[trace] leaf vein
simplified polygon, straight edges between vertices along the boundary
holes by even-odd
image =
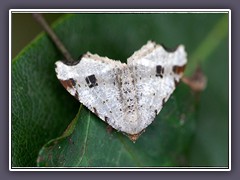
[[[87,124],[86,133],[86,135],[84,140],[83,149],[82,157],[81,155],[80,158],[77,164],[80,165],[86,152],[87,147],[87,143],[89,131],[90,123],[90,110],[89,112]]]

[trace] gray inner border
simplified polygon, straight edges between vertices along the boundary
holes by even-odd
[[[240,2],[235,1],[215,0],[209,1],[205,0],[199,1],[195,1],[187,0],[179,2],[179,0],[175,0],[163,2],[159,1],[157,3],[153,0],[144,1],[132,2],[128,2],[127,0],[123,0],[116,2],[104,0],[102,1],[93,0],[86,2],[75,2],[70,4],[63,0],[58,0],[57,4],[43,0],[36,6],[36,2],[29,0],[22,0],[21,2],[16,0],[11,0],[6,2],[1,2],[1,14],[0,18],[3,23],[0,30],[1,38],[0,46],[2,59],[0,68],[0,76],[2,84],[0,101],[1,109],[0,107],[1,124],[0,128],[4,128],[0,132],[1,138],[6,142],[1,145],[1,156],[0,166],[1,178],[6,179],[13,179],[16,172],[8,172],[8,165],[9,164],[8,155],[8,90],[9,85],[8,80],[8,57],[8,10],[14,8],[74,8],[78,7],[85,8],[172,8],[210,8],[225,9],[230,8],[232,11],[232,57],[232,75],[237,76],[239,75],[236,69],[240,62],[236,59],[234,63],[234,57],[240,53],[236,48],[237,48],[236,40],[240,39],[238,34],[236,32],[240,31],[239,21],[236,17],[240,17],[240,13],[238,9]],[[151,173],[151,176],[161,177],[184,178],[184,179],[188,178],[201,179],[209,177],[218,179],[233,178],[238,175],[237,166],[238,160],[240,159],[238,153],[240,149],[235,136],[240,135],[240,132],[235,129],[240,126],[237,120],[237,116],[239,117],[236,110],[239,107],[236,100],[240,98],[236,95],[240,88],[238,84],[234,82],[234,76],[233,77],[233,81],[232,96],[234,97],[232,104],[233,111],[232,112],[232,172],[224,172],[224,174],[216,172],[206,173],[201,172],[200,175],[191,174],[185,175],[185,172],[180,172],[183,177],[179,176],[179,172],[171,173],[173,172],[161,172],[161,174]],[[137,172],[128,174],[120,172],[122,176],[117,176],[112,172],[108,172],[108,174],[101,172],[104,175],[99,176],[100,173],[94,172],[95,173],[86,172],[81,174],[81,176],[72,174],[72,177],[76,175],[76,178],[104,178],[113,176],[114,179],[132,178],[141,179],[149,178],[149,174],[145,175],[147,173]],[[46,177],[42,171],[43,176],[30,175],[34,172],[29,172],[27,176],[21,174],[25,174],[27,172],[20,172],[16,178],[25,179],[29,176],[35,179],[41,179]],[[51,178],[64,179],[69,176],[61,174],[59,177],[55,175],[54,176],[50,175]],[[227,173],[230,177],[225,177]],[[46,174],[50,174],[47,171]],[[190,177],[195,176],[197,177]]]

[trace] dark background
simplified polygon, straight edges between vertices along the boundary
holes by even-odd
[[[31,14],[27,13],[17,13],[12,15],[12,58],[13,58],[29,43],[41,32],[43,31],[42,27],[34,20]],[[44,16],[49,23],[50,24],[54,22],[57,18],[58,18],[63,14],[53,13],[51,14],[45,14]]]

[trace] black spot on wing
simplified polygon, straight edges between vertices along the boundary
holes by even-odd
[[[164,69],[161,65],[157,65],[156,68],[156,76],[159,77],[163,78]]]
[[[76,90],[74,97],[78,100],[79,100],[79,95],[77,91]]]
[[[90,89],[91,88],[97,86],[98,86],[97,80],[94,74],[93,75],[87,76],[85,79]]]
[[[95,107],[93,107],[94,114],[95,113],[98,117],[98,113]]]
[[[163,98],[162,101],[162,107],[165,103],[165,98]]]
[[[105,115],[104,119],[107,124],[109,119],[107,116],[106,117]]]

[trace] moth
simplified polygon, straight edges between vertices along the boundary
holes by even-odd
[[[73,63],[69,63],[62,61],[57,61],[55,70],[58,78],[67,91],[77,99],[91,111],[97,115],[102,120],[117,130],[122,132],[128,136],[132,141],[136,141],[141,134],[150,125],[161,110],[163,106],[175,89],[177,84],[182,76],[187,62],[187,55],[183,45],[179,45],[176,50],[171,52],[166,50],[163,46],[159,45],[149,40],[141,49],[135,52],[132,56],[127,59],[127,64],[119,61],[110,59],[106,57],[101,57],[95,54],[88,52],[82,56],[80,60]]]

